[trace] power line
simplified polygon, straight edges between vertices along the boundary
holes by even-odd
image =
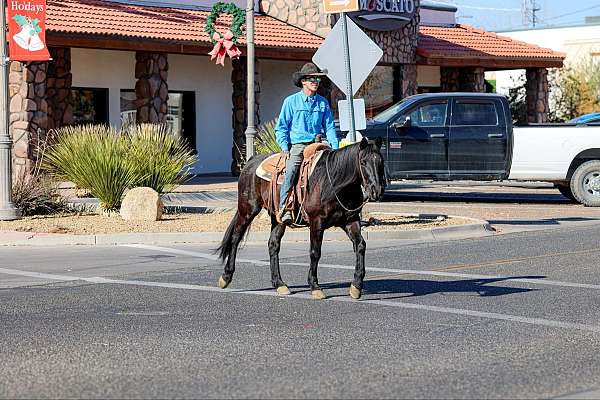
[[[587,11],[592,9],[599,8],[600,8],[600,5],[596,5],[594,6],[593,6],[578,10],[568,13],[563,14],[549,18],[544,19],[544,22],[551,20],[563,18],[562,17],[568,16]]]

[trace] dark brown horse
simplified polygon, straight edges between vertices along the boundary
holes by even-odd
[[[377,201],[382,197],[385,189],[384,162],[380,150],[382,143],[380,139],[371,144],[364,137],[362,141],[339,150],[327,150],[318,162],[308,182],[308,192],[303,206],[307,216],[310,230],[310,264],[308,280],[314,299],[324,299],[325,295],[319,286],[317,275],[317,268],[320,257],[324,231],[331,227],[340,227],[345,231],[352,242],[356,256],[356,264],[353,282],[350,288],[350,295],[356,299],[360,298],[365,271],[365,257],[366,243],[361,234],[360,213],[364,204],[370,200]],[[264,207],[270,214],[272,227],[268,245],[269,249],[272,285],[281,296],[291,294],[280,274],[279,259],[280,243],[287,227],[277,222],[273,208],[269,209],[270,184],[256,176],[256,169],[267,156],[255,156],[249,160],[240,175],[238,185],[238,209],[230,224],[218,249],[221,260],[225,263],[224,272],[218,283],[219,287],[226,288],[231,282],[234,273],[237,249],[253,220]]]

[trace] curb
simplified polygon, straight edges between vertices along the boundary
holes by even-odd
[[[20,238],[0,240],[0,246],[52,246],[75,245],[113,245],[136,244],[216,243],[222,241],[223,232],[173,233],[131,233],[84,235],[73,235],[38,233],[19,233]],[[464,217],[460,217],[474,222],[468,224],[436,228],[419,229],[403,231],[363,231],[363,236],[367,241],[384,240],[401,240],[422,241],[453,240],[487,236],[493,234],[494,230],[488,221]],[[282,242],[309,242],[309,232],[288,231],[283,238]],[[324,241],[344,241],[348,239],[345,233],[339,230],[325,231]],[[247,237],[246,242],[267,242],[269,238],[269,232],[250,232]]]

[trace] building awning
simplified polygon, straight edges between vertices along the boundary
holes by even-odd
[[[150,51],[191,54],[206,54],[213,46],[204,28],[210,12],[202,9],[188,9],[123,3],[105,0],[48,0],[47,37],[49,46],[86,47],[108,49]],[[547,67],[562,67],[564,54],[463,25],[451,27],[420,26],[417,54],[417,64],[447,66],[480,66],[489,69]],[[309,60],[325,39],[319,36],[266,15],[257,15],[255,19],[255,44],[257,48],[257,57],[262,58]],[[223,33],[231,20],[227,15],[217,21],[216,28]],[[243,36],[238,42],[242,47],[246,44]]]
[[[459,25],[452,27],[440,27],[420,26],[417,54],[418,58],[418,64],[446,66],[479,66],[490,69],[533,68],[542,67],[546,68],[555,67],[562,67],[565,55],[555,51],[488,32],[464,25]]]
[[[177,53],[204,54],[213,47],[209,37],[204,30],[209,11],[204,10],[129,4],[103,0],[48,0],[47,25],[49,45],[54,46],[90,47],[135,50],[150,50]],[[321,37],[265,15],[257,15],[255,19],[255,47],[276,50],[273,54],[285,56],[283,50],[295,53],[309,52],[311,56],[323,41]],[[215,23],[215,28],[222,33],[226,31],[231,20],[231,16],[225,15]],[[245,37],[239,39],[239,45],[245,45]]]

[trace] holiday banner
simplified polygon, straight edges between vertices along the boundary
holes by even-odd
[[[7,2],[9,33],[9,59],[15,61],[45,61],[50,59],[49,53],[46,44],[46,28],[45,24],[46,20],[46,0],[8,0]]]

